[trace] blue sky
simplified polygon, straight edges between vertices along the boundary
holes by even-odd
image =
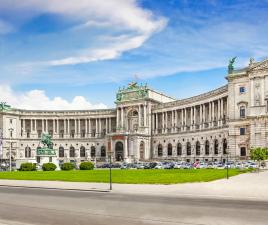
[[[179,99],[192,96],[218,87],[225,84],[226,68],[230,57],[238,56],[236,67],[242,67],[247,65],[250,57],[261,60],[268,56],[268,47],[267,43],[268,33],[268,1],[264,0],[260,1],[180,0],[111,0],[107,1],[89,0],[43,0],[0,0],[0,100],[8,101],[16,107],[43,109],[82,109],[110,107],[114,106],[115,94],[119,86],[124,86],[137,75],[139,82],[147,83],[151,87]]]

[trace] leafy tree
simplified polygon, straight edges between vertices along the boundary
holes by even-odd
[[[259,165],[258,167],[260,168],[260,162],[268,159],[268,149],[266,148],[257,147],[255,148],[251,148],[250,152],[250,156],[252,160],[258,161],[258,165]]]

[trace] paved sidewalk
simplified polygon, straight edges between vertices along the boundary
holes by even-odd
[[[257,173],[247,173],[232,177],[228,180],[224,179],[210,182],[192,183],[169,185],[150,185],[128,184],[113,184],[113,193],[139,194],[163,196],[181,196],[215,198],[247,199],[268,201],[268,171]],[[97,191],[109,191],[109,184],[105,183],[68,182],[56,181],[35,181],[13,180],[0,180],[0,185],[11,186],[19,186],[35,188],[52,188],[70,190]]]

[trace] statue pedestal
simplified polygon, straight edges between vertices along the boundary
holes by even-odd
[[[37,161],[41,166],[45,163],[54,163],[57,167],[56,171],[57,170],[60,170],[59,163],[59,162],[56,155],[56,151],[52,149],[50,149],[46,147],[42,148],[39,148],[37,151],[36,158],[37,156]]]

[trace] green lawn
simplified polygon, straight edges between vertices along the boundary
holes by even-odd
[[[192,169],[188,170],[113,170],[112,173],[113,183],[138,184],[171,184],[191,182],[206,182],[224,178],[226,177],[226,170],[206,169],[201,169],[199,170]],[[45,172],[41,171],[23,172],[0,172],[0,179],[27,180],[41,180],[60,181],[83,182],[102,182],[109,183],[109,170],[103,170],[81,171],[77,170],[75,171],[53,171]],[[247,172],[234,169],[229,170],[229,175],[232,176]]]

